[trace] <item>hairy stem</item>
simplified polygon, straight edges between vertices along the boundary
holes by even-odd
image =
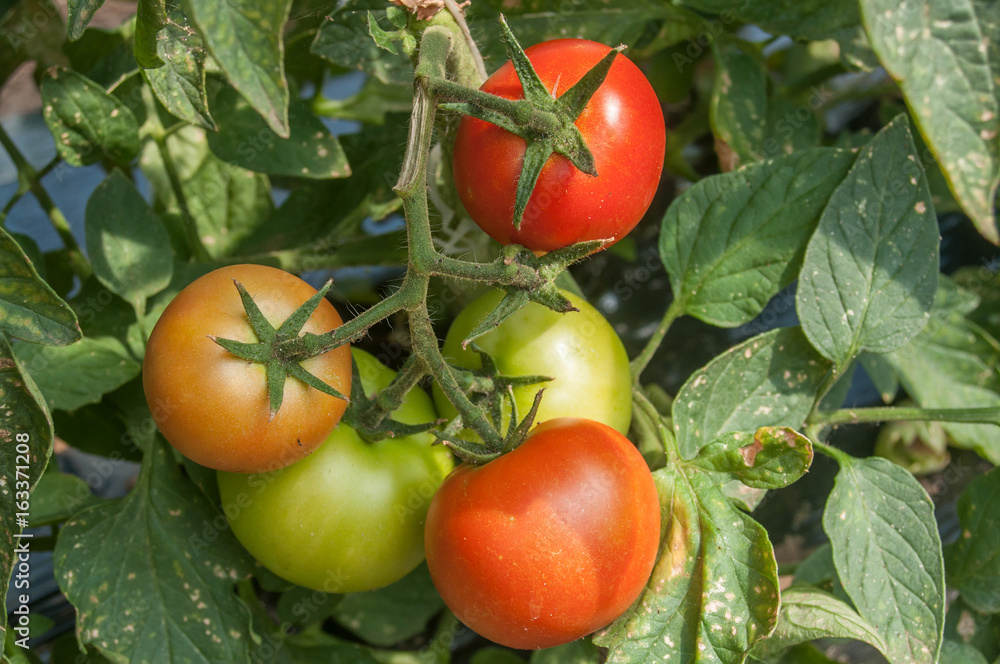
[[[966,423],[993,424],[1000,426],[1000,407],[967,408],[963,409],[944,409],[909,407],[875,407],[873,408],[845,409],[827,412],[818,411],[811,414],[807,420],[809,424],[826,425],[848,424],[889,421],[936,421]]]

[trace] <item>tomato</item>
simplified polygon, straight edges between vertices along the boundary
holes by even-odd
[[[665,126],[662,111],[654,90],[638,68],[622,54],[617,56],[606,78],[575,122],[594,157],[598,175],[593,177],[577,169],[566,157],[554,153],[544,165],[518,230],[512,225],[515,194],[526,145],[523,139],[491,123],[467,116],[460,123],[454,147],[453,173],[457,191],[469,215],[486,233],[503,244],[517,243],[537,251],[550,251],[579,241],[602,239],[620,240],[637,224],[651,203],[660,178],[665,154]],[[544,85],[559,97],[610,51],[609,46],[581,39],[559,39],[538,44],[525,50]],[[509,60],[482,84],[481,90],[509,99],[523,99],[522,87]]]
[[[448,606],[463,623],[487,639],[519,650],[551,647],[580,638],[612,622],[636,600],[650,576],[659,546],[660,524],[659,502],[653,479],[640,453],[629,440],[611,428],[591,420],[566,418],[541,423],[517,449],[481,466],[461,465],[447,478],[432,501],[426,523],[426,554],[432,580]]]
[[[423,528],[431,497],[453,466],[451,454],[428,433],[387,439],[372,444],[365,442],[353,428],[342,422],[313,454],[288,467],[270,473],[246,475],[219,472],[218,479],[222,504],[236,537],[253,556],[272,572],[296,584],[330,593],[358,592],[385,586],[405,576],[424,559]],[[432,400],[423,390],[414,388],[391,417],[399,422],[414,424],[437,420]],[[369,395],[388,386],[395,374],[367,353],[352,348],[364,390]]]
[[[183,455],[209,468],[239,472],[257,472],[286,466],[315,450],[336,425],[346,408],[346,401],[327,395],[293,378],[286,378],[282,406],[271,420],[265,367],[234,356],[213,341],[208,335],[245,342],[257,342],[233,280],[239,281],[253,297],[267,320],[276,327],[317,292],[308,283],[279,269],[256,265],[236,265],[215,270],[188,285],[167,306],[150,334],[143,364],[143,387],[152,415],[164,437]],[[345,395],[350,393],[351,368],[349,349],[345,346],[302,362],[304,368]],[[343,321],[331,303],[323,299],[303,330],[315,333],[327,332],[341,325]]]
[[[519,415],[523,417],[531,407],[536,392],[544,386],[545,390],[536,419],[537,423],[557,417],[586,417],[606,424],[623,433],[627,433],[631,419],[631,380],[628,356],[621,341],[607,320],[584,299],[567,291],[561,291],[579,311],[562,314],[535,303],[529,304],[494,330],[474,341],[476,345],[493,358],[500,372],[506,376],[539,375],[554,378],[549,382],[514,388],[514,395]],[[481,359],[471,346],[463,350],[460,343],[497,305],[503,297],[502,291],[491,291],[476,299],[460,312],[447,333],[442,351],[447,360],[458,367],[474,369],[481,367]],[[434,390],[435,402],[443,416],[451,418],[458,413],[436,384]],[[505,411],[504,429],[509,418],[509,406]]]

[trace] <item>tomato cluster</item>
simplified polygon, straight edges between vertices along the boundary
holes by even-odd
[[[613,621],[637,599],[652,570],[660,539],[660,506],[652,476],[641,455],[626,437],[631,419],[631,378],[625,350],[610,324],[580,296],[562,293],[577,310],[563,315],[532,303],[467,348],[462,342],[500,304],[503,292],[486,293],[457,316],[444,343],[443,356],[458,371],[476,372],[487,354],[501,377],[544,376],[544,384],[515,387],[511,396],[521,418],[528,412],[540,386],[547,388],[533,428],[520,445],[486,464],[454,463],[453,455],[427,432],[376,439],[342,421],[348,401],[308,385],[302,370],[342,395],[351,393],[353,355],[364,394],[371,396],[393,384],[395,373],[364,352],[344,345],[301,361],[284,353],[295,334],[325,334],[343,324],[334,307],[305,282],[281,270],[251,264],[221,268],[191,283],[167,306],[150,335],[143,370],[144,391],[164,438],[190,460],[217,470],[220,500],[236,537],[263,566],[292,583],[331,593],[361,592],[394,583],[426,559],[435,586],[456,616],[483,636],[515,648],[543,648],[579,638]],[[454,154],[454,178],[465,207],[486,232],[503,243],[519,243],[541,253],[593,238],[617,241],[635,225],[651,201],[660,173],[664,146],[663,115],[648,83],[632,63],[620,56],[575,122],[595,159],[598,176],[586,175],[557,154],[545,164],[519,229],[512,222],[511,210],[525,149],[523,139],[471,117],[461,122]],[[527,54],[554,98],[567,90],[610,51],[606,46],[580,40],[557,40],[528,49]],[[432,398],[415,386],[389,418],[403,424],[431,423],[458,413],[437,384]],[[519,84],[508,62],[481,89],[510,99],[519,98]],[[507,432],[512,410],[509,405],[496,429]],[[284,330],[288,319],[305,323],[298,332]],[[268,347],[264,355],[240,354],[250,347]],[[468,430],[462,434],[474,447],[477,437]],[[319,301],[312,313],[303,304]]]

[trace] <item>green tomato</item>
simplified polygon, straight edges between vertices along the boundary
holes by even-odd
[[[624,434],[628,431],[631,419],[631,378],[628,358],[621,341],[607,320],[584,299],[567,291],[562,292],[579,311],[561,314],[535,303],[529,304],[488,334],[478,338],[474,343],[493,358],[501,374],[509,376],[538,375],[552,377],[549,382],[515,388],[514,396],[519,416],[523,417],[531,408],[536,392],[544,386],[545,390],[535,421],[539,423],[562,417],[583,417],[603,423]],[[448,330],[442,353],[450,363],[461,368],[477,369],[482,366],[480,356],[470,346],[464,350],[460,344],[472,330],[496,308],[504,294],[499,291],[491,291],[476,299],[460,312]],[[435,383],[433,394],[438,410],[444,417],[453,418],[458,412]],[[509,402],[505,401],[503,431],[509,424]],[[479,440],[470,430],[462,435],[473,440]]]
[[[428,433],[367,443],[351,427],[341,422],[314,453],[289,466],[273,472],[252,474],[218,473],[218,481],[223,508],[236,537],[261,564],[282,578],[302,586],[330,593],[359,592],[385,586],[399,579],[419,565],[424,557],[424,522],[431,498],[454,464],[450,453]],[[388,386],[396,374],[366,352],[351,348],[365,393],[370,395]],[[438,419],[432,401],[422,389],[414,388],[391,417],[401,423],[416,424]]]

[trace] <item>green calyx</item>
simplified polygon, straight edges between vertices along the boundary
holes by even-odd
[[[543,167],[553,153],[563,155],[578,169],[591,176],[598,176],[594,158],[575,123],[591,98],[604,81],[616,57],[625,47],[620,46],[613,49],[562,96],[555,99],[542,81],[503,17],[500,18],[509,56],[522,87],[524,99],[510,100],[478,90],[474,90],[445,80],[433,80],[432,85],[438,96],[452,98],[457,102],[439,104],[441,108],[462,113],[496,125],[524,139],[527,144],[516,192],[513,222],[516,229],[520,227],[526,207]]]
[[[433,432],[439,442],[449,447],[462,461],[477,465],[486,463],[514,450],[523,442],[533,425],[545,388],[537,390],[532,406],[524,418],[520,420],[513,392],[514,387],[542,383],[553,379],[543,376],[529,376],[505,377],[500,375],[495,364],[487,354],[478,351],[483,359],[483,368],[476,372],[456,371],[461,374],[466,374],[475,397],[476,386],[480,389],[489,386],[476,400],[486,407],[493,423],[498,426],[502,421],[502,404],[504,399],[508,399],[511,406],[510,425],[506,435],[497,443],[477,443],[468,441],[458,436],[465,424],[462,416],[456,417],[445,430]],[[492,374],[491,378],[483,379]]]
[[[319,291],[303,304],[276,329],[266,319],[249,292],[238,281],[234,280],[251,327],[258,339],[258,343],[249,343],[215,337],[209,338],[232,354],[245,360],[265,365],[269,399],[270,419],[274,418],[282,404],[286,377],[291,376],[312,387],[337,398],[348,400],[344,395],[302,367],[301,362],[305,357],[291,349],[296,347],[295,342],[304,326],[332,286],[332,280],[327,282]]]
[[[342,421],[357,431],[361,438],[370,444],[388,438],[405,437],[430,431],[439,422],[431,422],[412,425],[392,420],[389,415],[401,406],[407,393],[417,385],[427,373],[426,365],[418,359],[416,355],[410,355],[405,364],[389,386],[371,397],[365,394],[357,363],[352,357],[351,407],[346,410]]]

